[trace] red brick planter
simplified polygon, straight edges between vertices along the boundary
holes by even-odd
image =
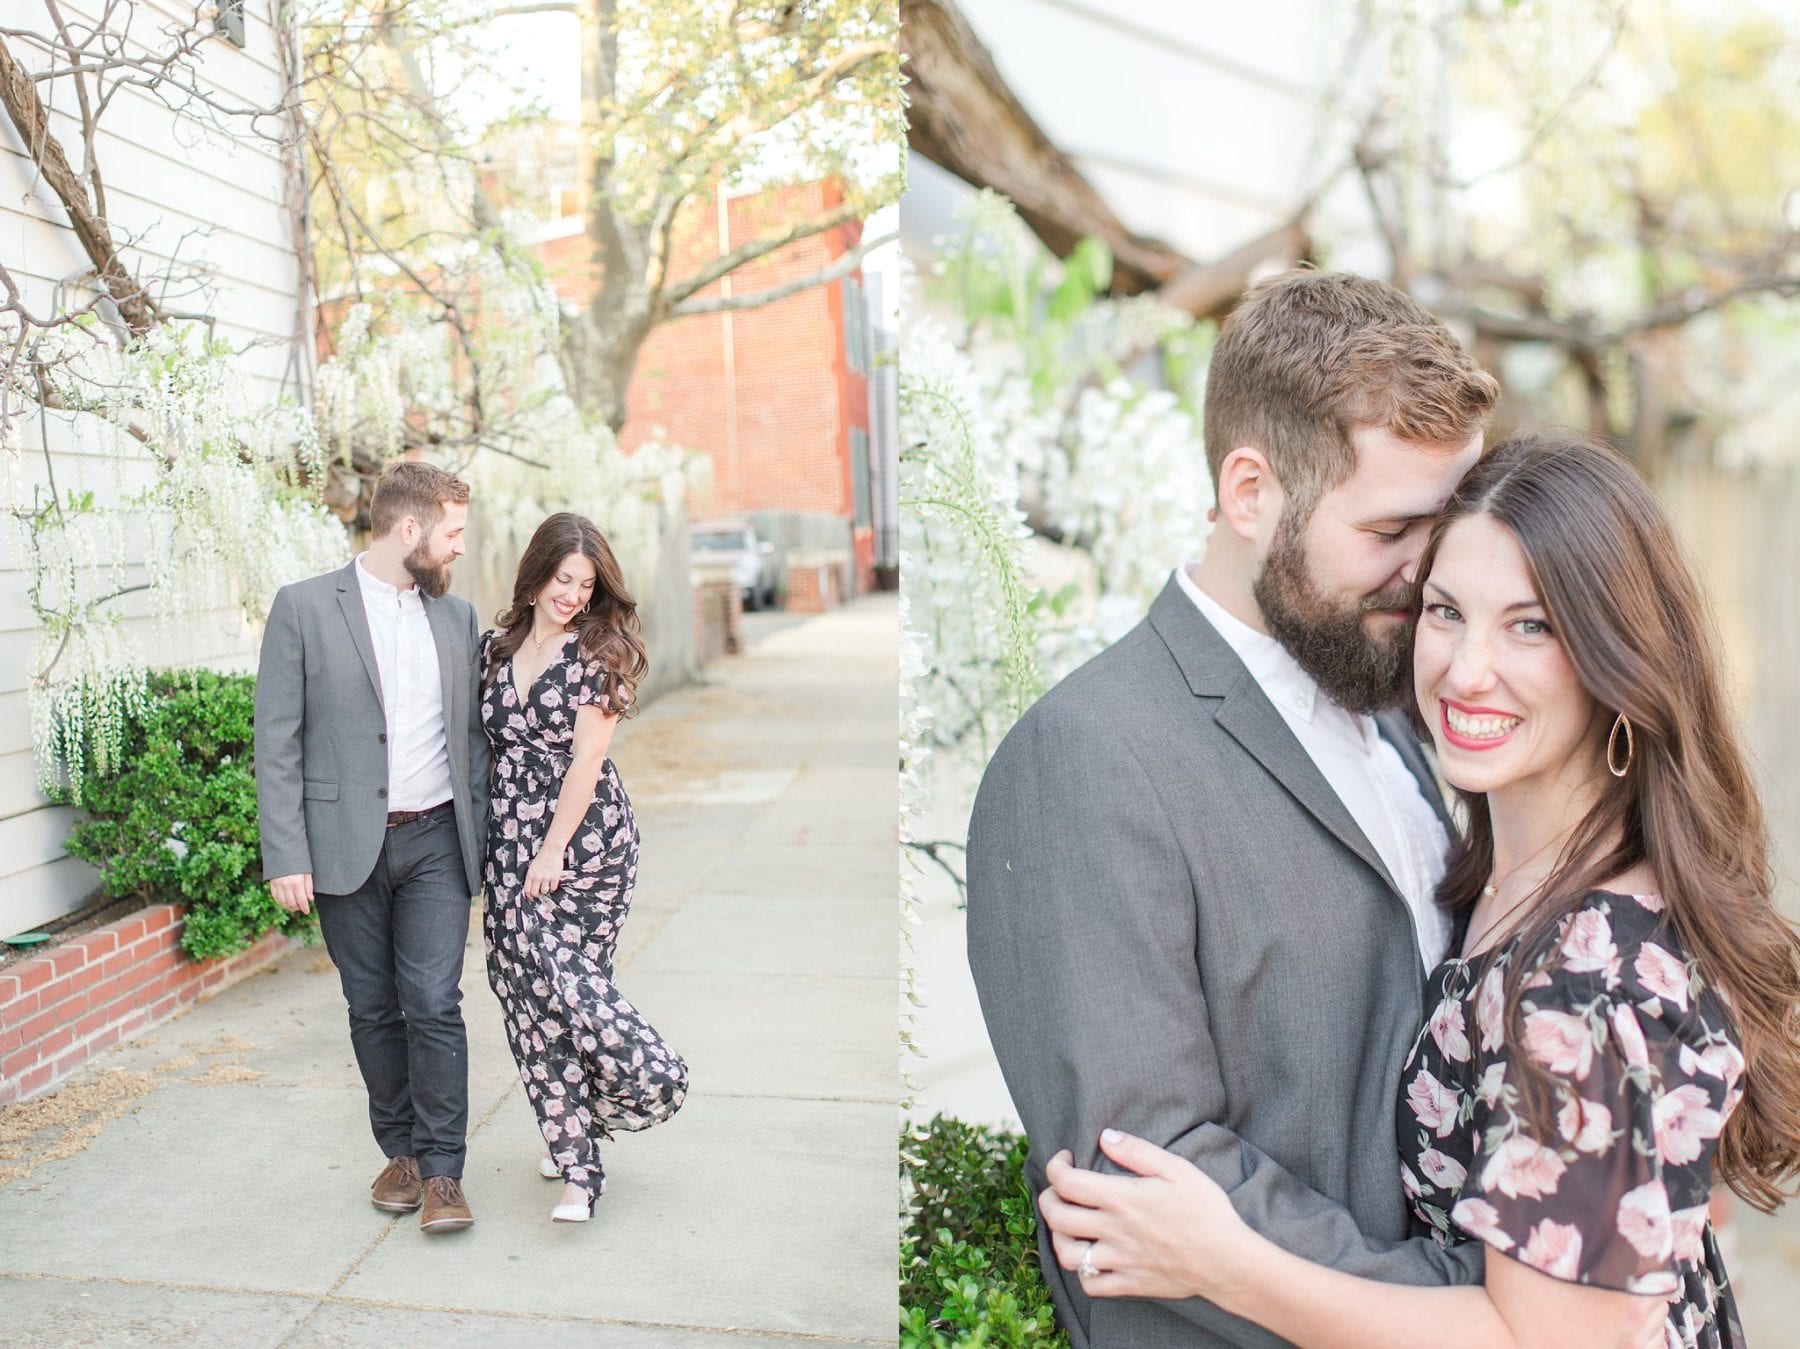
[[[787,612],[822,613],[846,602],[849,597],[847,581],[849,561],[848,554],[832,550],[791,550],[788,555],[787,590],[784,607]]]
[[[195,962],[179,949],[183,912],[173,905],[156,905],[0,971],[0,1106],[18,1101],[48,1087],[112,1045],[162,1021],[201,998],[259,968],[299,944],[295,939],[272,931],[235,956]]]
[[[741,594],[727,568],[695,566],[690,569],[693,600],[695,664],[701,668],[727,653],[738,653],[742,648],[741,630],[743,609]]]

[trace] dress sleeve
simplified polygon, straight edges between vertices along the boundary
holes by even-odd
[[[1620,1291],[1668,1297],[1680,1287],[1679,1265],[1701,1261],[1712,1165],[1725,1120],[1736,1103],[1742,1063],[1712,996],[1705,994],[1693,962],[1681,959],[1667,933],[1614,942],[1613,918],[1632,924],[1636,916],[1589,906],[1577,912],[1559,935],[1559,956],[1527,979],[1523,995],[1523,1044],[1515,1051],[1545,1068],[1553,1084],[1545,1129],[1534,1124],[1514,1062],[1483,1085],[1492,1104],[1450,1219],[1464,1232],[1554,1278]]]
[[[622,715],[629,709],[630,701],[620,688],[616,679],[599,661],[576,661],[578,672],[569,694],[569,706],[575,708],[592,705],[607,715]]]

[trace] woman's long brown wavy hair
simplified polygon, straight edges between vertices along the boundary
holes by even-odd
[[[614,554],[598,528],[583,516],[563,511],[550,516],[536,529],[520,560],[510,606],[496,617],[497,637],[492,646],[484,682],[491,682],[504,662],[509,661],[531,631],[533,601],[555,575],[563,560],[575,552],[586,556],[595,566],[596,584],[587,605],[573,620],[582,659],[601,665],[605,690],[612,707],[624,716],[635,710],[635,688],[649,670],[636,603],[627,589]]]
[[[1597,803],[1576,828],[1532,908],[1518,923],[1523,950],[1543,950],[1588,893],[1641,862],[1656,876],[1668,921],[1712,988],[1721,991],[1746,1061],[1745,1094],[1721,1137],[1716,1173],[1751,1205],[1772,1212],[1800,1177],[1800,938],[1774,907],[1765,820],[1723,697],[1715,640],[1696,584],[1669,521],[1649,487],[1619,455],[1569,432],[1552,432],[1511,438],[1485,456],[1464,480],[1432,531],[1417,572],[1420,591],[1445,533],[1460,518],[1483,513],[1505,526],[1519,542],[1549,619],[1581,682],[1606,712],[1602,737],[1621,711],[1632,725],[1634,749],[1625,778],[1615,780],[1600,769],[1603,739],[1591,746],[1605,785]],[[1452,912],[1471,910],[1493,871],[1493,834],[1485,796],[1460,792],[1470,823],[1437,893],[1440,905]],[[1531,1115],[1541,1121],[1554,1084],[1523,1049],[1520,985],[1526,961],[1513,961],[1505,980],[1506,1052],[1524,1071]]]

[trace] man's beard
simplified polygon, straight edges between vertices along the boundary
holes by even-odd
[[[427,538],[421,538],[412,551],[403,558],[403,566],[424,594],[433,599],[440,598],[448,591],[451,580],[451,566],[454,560],[454,556],[438,561],[431,558]]]
[[[1405,623],[1392,624],[1392,632],[1376,636],[1364,622],[1368,612],[1403,610],[1409,606],[1410,593],[1389,591],[1367,596],[1345,607],[1319,594],[1308,568],[1302,536],[1305,521],[1287,512],[1280,522],[1269,554],[1252,590],[1268,630],[1331,701],[1353,713],[1372,713],[1400,704],[1410,687],[1410,644]]]

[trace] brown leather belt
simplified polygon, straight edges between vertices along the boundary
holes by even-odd
[[[418,820],[432,817],[453,809],[454,802],[452,798],[426,809],[414,811],[396,811],[388,813],[386,827],[391,829],[397,826]]]

